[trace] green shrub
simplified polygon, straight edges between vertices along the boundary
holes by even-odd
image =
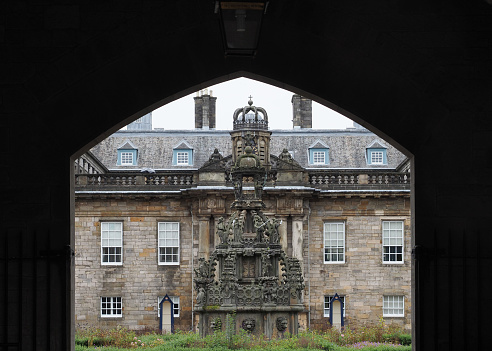
[[[411,345],[412,340],[410,334],[400,334],[399,336],[401,345],[406,345],[404,346]]]
[[[102,347],[108,351],[112,350],[149,349],[156,351],[166,350],[181,351],[216,351],[239,350],[305,351],[314,350],[337,351],[351,351],[362,348],[366,351],[411,351],[411,335],[403,333],[400,327],[392,325],[386,325],[382,320],[375,326],[358,328],[347,326],[339,330],[335,328],[330,328],[322,332],[313,331],[307,332],[301,332],[297,335],[292,335],[285,333],[282,339],[267,340],[264,335],[257,336],[243,330],[235,331],[235,313],[231,313],[224,323],[224,331],[216,330],[214,334],[201,338],[197,333],[178,331],[173,334],[160,334],[153,330],[139,331],[138,337],[135,332],[122,327],[107,330],[87,327],[77,330],[75,342],[77,351]],[[396,345],[400,343],[406,346]]]

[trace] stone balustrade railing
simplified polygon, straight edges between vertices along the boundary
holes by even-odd
[[[188,171],[171,171],[169,172],[147,173],[123,173],[89,174],[79,174],[75,175],[75,184],[77,188],[99,188],[108,187],[112,188],[119,187],[163,187],[184,188],[196,185],[196,181],[194,177],[195,173]]]
[[[198,172],[194,171],[160,171],[156,173],[124,172],[113,172],[101,174],[79,174],[75,175],[75,185],[79,190],[86,189],[94,190],[99,189],[116,189],[122,188],[126,189],[131,188],[137,190],[156,188],[189,188],[197,185]],[[308,179],[310,187],[323,189],[410,189],[410,173],[373,171],[366,172],[348,171],[322,170],[308,171]],[[271,180],[275,183],[274,179]]]
[[[309,182],[311,186],[319,188],[376,188],[385,189],[389,188],[406,189],[410,189],[410,173],[392,172],[384,172],[372,171],[368,172],[340,171],[327,170],[325,171],[309,171]]]

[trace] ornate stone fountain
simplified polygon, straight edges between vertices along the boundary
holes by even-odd
[[[263,334],[269,338],[282,337],[285,332],[298,333],[298,314],[305,309],[301,301],[304,285],[300,262],[295,258],[287,257],[280,244],[278,228],[281,223],[276,219],[265,216],[262,211],[265,206],[262,200],[262,195],[267,173],[258,155],[254,153],[255,142],[248,131],[242,138],[243,153],[238,155],[230,171],[230,179],[234,186],[235,200],[230,207],[234,211],[229,218],[219,218],[215,234],[221,239],[209,259],[200,258],[198,267],[195,271],[194,281],[197,292],[195,311],[198,317],[198,326],[200,335],[205,336],[217,330],[225,330],[229,315],[236,332],[241,328],[253,334]]]

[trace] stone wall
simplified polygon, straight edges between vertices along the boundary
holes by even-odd
[[[346,325],[375,324],[382,315],[383,295],[404,295],[405,318],[385,318],[386,323],[398,323],[410,331],[411,325],[411,239],[410,216],[410,198],[395,198],[387,197],[383,198],[337,197],[339,198],[322,198],[310,201],[311,215],[309,219],[309,235],[307,220],[304,221],[304,257],[310,256],[309,273],[306,277],[306,285],[311,287],[310,296],[308,291],[305,303],[311,302],[311,328],[325,328],[329,319],[323,316],[324,296],[332,296],[336,294],[345,297]],[[382,222],[386,220],[404,220],[404,264],[382,264]],[[323,222],[345,222],[345,263],[323,263]]]
[[[192,330],[192,266],[197,263],[199,257],[208,255],[217,241],[212,228],[220,216],[230,216],[229,205],[233,200],[232,191],[221,194],[224,200],[211,206],[209,201],[198,201],[199,197],[207,200],[211,194],[171,197],[164,195],[150,197],[110,196],[103,198],[99,195],[79,196],[76,201],[76,324],[104,327],[123,325],[133,329],[158,328],[157,298],[166,294],[180,297],[180,315],[175,320],[175,327],[184,330]],[[382,315],[383,295],[405,295],[405,318],[384,318],[387,323],[395,322],[410,330],[411,323],[411,272],[410,197],[338,196],[324,197],[313,193],[309,200],[292,191],[281,194],[265,193],[266,214],[284,220],[279,229],[282,245],[295,256],[300,255],[305,275],[304,303],[310,314],[310,321],[303,322],[301,326],[322,329],[328,326],[328,318],[323,316],[324,296],[338,294],[346,299],[346,325],[376,324]],[[180,221],[180,265],[157,265],[157,223],[161,221]],[[382,264],[382,233],[381,224],[382,220],[403,220],[405,225],[404,264]],[[119,266],[101,266],[101,221],[123,221],[123,264]],[[345,264],[323,264],[323,223],[328,221],[341,221],[345,223],[346,253]],[[122,296],[123,318],[100,318],[100,296]],[[192,212],[194,236],[192,240]]]
[[[142,329],[146,327],[157,328],[159,322],[157,310],[157,297],[167,295],[180,297],[180,317],[175,320],[176,327],[188,331],[191,327],[191,255],[192,249],[190,203],[186,200],[162,199],[156,200],[126,199],[112,200],[80,200],[76,202],[76,310],[75,323],[79,325],[88,324],[94,326],[106,327],[121,325],[134,329]],[[161,221],[175,221],[180,223],[180,265],[157,265],[157,223]],[[100,221],[123,221],[123,264],[119,266],[101,266],[101,237]],[[100,318],[100,296],[121,296],[123,304],[123,318]]]

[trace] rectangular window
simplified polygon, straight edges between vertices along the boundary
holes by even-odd
[[[116,150],[118,151],[117,160],[117,165],[127,166],[136,165],[137,155],[137,150],[135,149],[119,149],[121,150]]]
[[[133,165],[133,153],[131,152],[121,152],[121,165]]]
[[[101,297],[101,317],[122,317],[122,298],[120,297]]]
[[[329,156],[328,158],[329,153],[329,149],[327,148],[312,148],[314,149],[309,149],[309,163],[312,165],[325,165],[329,164]]]
[[[193,165],[193,150],[191,149],[174,149],[173,152],[173,158],[172,163],[173,165],[184,166],[188,165],[189,166]]]
[[[345,254],[344,256],[345,248],[345,222],[334,222],[332,223],[324,223],[324,263],[345,263]]]
[[[371,164],[383,164],[383,152],[381,151],[375,151],[371,152]]]
[[[330,317],[330,302],[333,298],[335,296],[324,296],[324,317]],[[345,298],[344,296],[340,296],[340,299],[343,303],[343,317],[345,317]]]
[[[158,225],[158,263],[161,265],[179,265],[179,222],[159,222]]]
[[[367,150],[367,164],[374,165],[386,165],[387,163],[387,158],[386,149],[382,148],[370,148],[368,149]]]
[[[189,156],[188,152],[177,152],[177,164],[180,165],[188,165],[189,163]]]
[[[403,253],[404,231],[404,226],[403,221],[382,221],[383,233],[383,263],[403,263]]]
[[[169,296],[169,297],[173,303],[173,308],[174,318],[175,318],[179,317],[180,305],[180,301],[179,303],[180,298],[177,296]],[[158,298],[157,308],[158,310],[158,317],[160,317],[160,312],[159,305],[162,300],[164,297],[165,296],[161,296],[159,297]]]
[[[383,296],[383,317],[404,317],[404,296]]]
[[[123,223],[119,222],[101,222],[101,265],[122,265],[122,249]]]
[[[313,164],[325,164],[325,152],[321,151],[313,151]]]

